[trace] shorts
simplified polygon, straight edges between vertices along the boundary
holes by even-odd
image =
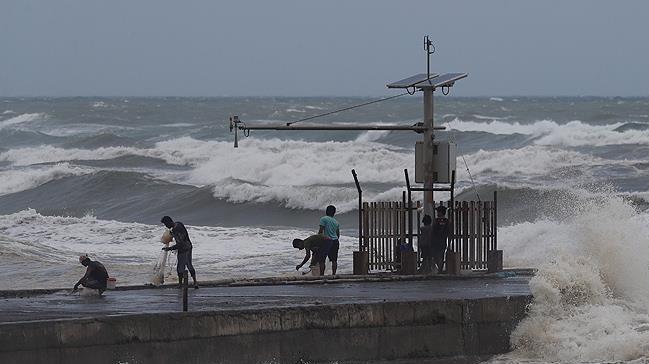
[[[335,240],[331,240],[332,244],[327,256],[331,262],[337,262],[339,247],[339,240],[337,239]]]
[[[329,256],[334,244],[338,240],[328,240],[327,238],[318,250],[314,252],[314,257],[313,262],[324,263],[326,258]],[[336,249],[336,258],[337,256],[337,247]]]

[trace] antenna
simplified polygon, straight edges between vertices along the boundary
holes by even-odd
[[[434,53],[435,53],[435,47],[432,43],[432,41],[428,38],[430,37],[426,35],[425,37],[424,35],[424,49],[426,50],[427,56],[427,74],[430,75],[430,55]],[[432,50],[431,52],[431,48],[432,46]]]
[[[234,148],[238,148],[238,134],[239,124],[241,123],[238,116],[236,115],[232,115],[229,120],[230,121],[229,128],[231,133],[234,130],[235,137],[234,142]]]

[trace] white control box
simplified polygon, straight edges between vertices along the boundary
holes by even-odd
[[[434,183],[451,183],[452,174],[456,169],[456,144],[448,141],[435,141],[433,145],[433,173]],[[424,178],[425,176],[423,162],[423,141],[417,141],[415,147],[415,183],[424,183]]]

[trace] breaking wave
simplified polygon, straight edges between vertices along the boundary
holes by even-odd
[[[517,266],[535,267],[539,270],[529,285],[534,297],[527,316],[518,326],[511,336],[513,352],[492,361],[503,362],[538,360],[545,362],[590,362],[644,360],[649,359],[649,284],[649,214],[639,212],[625,199],[611,196],[610,192],[602,191],[597,198],[588,197],[565,200],[545,201],[552,205],[568,205],[559,208],[571,211],[570,217],[555,218],[551,217],[499,228],[499,238],[510,265]]]
[[[77,176],[92,173],[93,169],[70,165],[69,163],[58,163],[54,165],[44,166],[38,166],[27,168],[15,169],[0,171],[0,196],[14,193],[31,189],[51,181],[62,178],[66,176]]]
[[[47,115],[43,113],[25,113],[27,114],[22,114],[8,119],[0,122],[0,130],[9,126],[26,123],[34,121],[46,119]]]
[[[649,124],[636,122],[628,123],[623,122],[601,125],[588,124],[580,121],[573,121],[563,124],[550,120],[543,120],[528,124],[516,122],[511,123],[498,120],[487,122],[463,121],[459,119],[455,119],[443,125],[452,130],[461,131],[475,131],[506,135],[517,134],[528,135],[533,138],[533,143],[537,145],[576,147],[574,146],[600,146],[622,144],[649,144]]]

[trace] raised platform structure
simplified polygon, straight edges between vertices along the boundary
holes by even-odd
[[[131,362],[136,363],[262,363],[329,362],[370,362],[401,359],[445,358],[458,356],[479,358],[508,351],[510,332],[524,315],[526,305],[531,299],[527,277],[508,275],[484,275],[458,279],[443,277],[414,277],[407,279],[342,279],[296,282],[269,281],[259,286],[231,282],[228,286],[205,287],[191,292],[189,312],[180,312],[180,292],[174,288],[131,289],[107,292],[104,297],[84,298],[60,292],[33,295],[26,291],[13,298],[6,292],[0,302],[0,363],[62,363],[91,361],[95,363]]]

